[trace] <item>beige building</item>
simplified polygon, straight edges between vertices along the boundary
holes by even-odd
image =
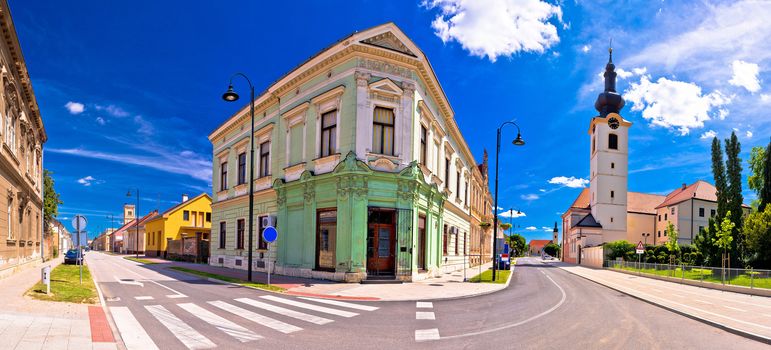
[[[470,229],[469,256],[468,261],[469,265],[474,266],[491,260],[492,244],[492,198],[489,188],[488,165],[488,156],[485,150],[482,164],[472,169],[471,180],[471,193],[470,213],[471,221]]]
[[[0,226],[0,232],[5,238],[0,241],[0,277],[6,276],[20,269],[33,266],[41,261],[43,222],[42,203],[42,148],[47,139],[23,56],[7,2],[3,0],[0,4],[0,28],[3,33],[0,43],[0,73],[2,80],[0,87],[0,164]]]

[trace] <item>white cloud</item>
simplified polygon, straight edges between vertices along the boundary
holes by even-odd
[[[97,117],[96,120],[96,122],[100,125],[105,125],[106,123],[105,119],[101,117]]]
[[[527,201],[531,201],[536,200],[540,198],[537,194],[524,194],[526,195],[521,195],[520,198]]]
[[[647,68],[645,67],[641,67],[643,68],[633,68],[632,71],[635,75],[642,75],[646,73],[647,72]]]
[[[168,152],[157,147],[157,145],[147,145],[149,151],[139,154],[116,154],[90,150],[81,148],[65,149],[48,148],[46,151],[55,153],[116,162],[134,166],[142,166],[170,173],[184,175],[197,179],[210,182],[212,174],[211,167],[211,159],[207,159],[199,155],[192,157],[183,157],[178,154]],[[152,151],[150,148],[156,148]]]
[[[538,229],[537,228],[533,226],[528,226],[530,227],[526,227],[525,229],[530,231],[534,231]]]
[[[499,211],[503,210],[503,208],[499,206],[497,208],[498,212]]]
[[[510,56],[519,52],[531,52],[542,53],[560,40],[555,25],[549,22],[555,16],[561,23],[562,11],[560,7],[538,0],[424,0],[421,5],[429,9],[439,9],[440,13],[435,18],[431,25],[437,35],[444,42],[457,41],[474,56],[486,57],[493,62],[500,56]]]
[[[655,82],[651,82],[649,75],[643,75],[638,83],[632,83],[629,89],[624,94],[624,98],[633,104],[631,111],[642,111],[642,116],[654,125],[669,128],[676,128],[682,136],[688,134],[692,128],[700,128],[704,126],[704,122],[711,119],[710,114],[715,114],[720,117],[720,107],[731,103],[731,98],[716,90],[708,94],[703,94],[700,86],[692,83],[668,79],[662,76]]]
[[[84,186],[90,186],[94,180],[96,179],[91,176],[90,175],[85,177],[84,177],[77,180],[78,183],[83,185]]]
[[[731,85],[743,87],[750,92],[754,93],[760,90],[760,82],[758,78],[759,70],[759,66],[754,63],[747,62],[740,60],[734,60],[732,63],[733,76],[729,82]]]
[[[717,136],[717,132],[713,130],[711,130],[704,132],[700,137],[700,139],[712,139]]]
[[[146,121],[142,116],[138,115],[134,117],[134,121],[139,127],[137,131],[142,134],[147,135],[151,135],[154,133],[154,129],[151,123]]]
[[[110,105],[106,106],[100,105],[95,105],[95,109],[99,111],[103,111],[114,117],[120,117],[118,118],[130,116],[128,115],[131,114],[120,107],[115,105]]]
[[[527,215],[523,212],[514,210],[515,211],[503,211],[498,214],[499,217],[510,218],[515,218],[524,217]]]
[[[761,102],[763,103],[767,103],[771,102],[771,94],[761,94],[760,97]]]
[[[544,189],[543,189],[538,189],[540,190],[538,191],[543,193],[548,191]]]
[[[562,185],[571,188],[582,188],[589,184],[589,182],[587,179],[571,177],[559,176],[558,177],[554,177],[547,182],[553,184]]]
[[[545,227],[541,227],[542,230],[546,232],[553,232],[553,228],[547,227],[543,226]]]
[[[78,102],[68,101],[64,106],[69,112],[71,114],[76,115],[84,112],[85,108],[84,104]]]
[[[748,130],[745,134],[747,138],[751,138],[753,137],[753,133],[752,132]]]
[[[582,46],[581,50],[583,53],[587,53],[591,50],[592,46],[588,44]]]

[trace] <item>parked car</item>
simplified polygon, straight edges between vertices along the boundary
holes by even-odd
[[[543,260],[552,260],[555,258],[547,254],[545,256],[544,254]]]
[[[78,257],[78,253],[77,249],[69,249],[65,254],[64,264],[77,264],[79,259]],[[82,261],[82,256],[80,258]]]

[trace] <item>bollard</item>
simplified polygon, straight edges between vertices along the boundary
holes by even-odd
[[[753,289],[754,285],[754,273],[752,267],[750,270],[750,275],[751,283],[750,288]]]
[[[46,285],[46,294],[50,294],[50,273],[51,269],[49,264],[49,266],[44,266],[41,270],[42,279],[42,283]]]

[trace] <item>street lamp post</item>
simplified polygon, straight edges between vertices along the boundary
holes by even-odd
[[[230,102],[238,101],[239,96],[233,89],[232,81],[235,76],[241,76],[246,80],[250,88],[250,113],[251,121],[250,144],[249,173],[249,179],[248,222],[248,281],[252,281],[253,263],[253,203],[254,199],[253,194],[254,177],[253,173],[254,165],[254,98],[254,87],[248,77],[242,73],[236,73],[231,76],[228,89],[222,96],[223,100]]]
[[[135,255],[137,259],[139,257],[138,253],[139,243],[139,205],[138,207],[139,199],[139,190],[135,188],[136,197],[136,201],[134,213],[135,215]],[[131,197],[131,191],[130,189],[127,193],[127,197]]]
[[[518,125],[512,121],[507,121],[500,125],[500,126],[497,130],[496,149],[495,170],[494,205],[495,212],[493,225],[494,229],[493,236],[493,265],[492,280],[495,281],[497,268],[495,262],[496,262],[497,248],[498,213],[498,196],[499,174],[499,158],[501,138],[501,131],[503,127],[509,124],[514,125],[517,129],[517,137],[512,143],[517,146],[523,146],[525,143],[521,136],[520,129]]]

